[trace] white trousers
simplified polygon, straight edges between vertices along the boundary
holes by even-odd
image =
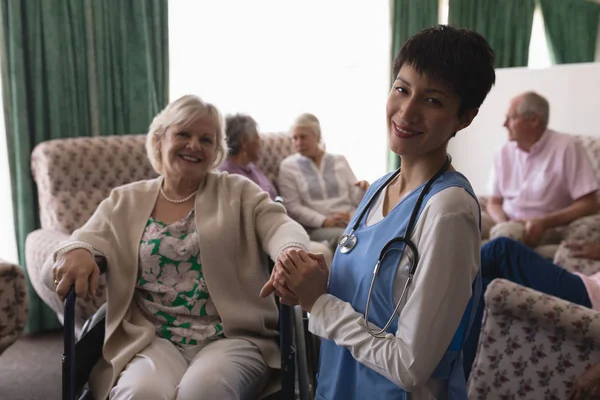
[[[155,400],[254,399],[258,397],[269,380],[271,371],[265,363],[258,348],[250,342],[242,339],[220,339],[210,343],[195,354],[189,354],[189,351],[181,351],[167,339],[156,337],[153,342],[133,358],[120,375],[109,396],[109,400]]]

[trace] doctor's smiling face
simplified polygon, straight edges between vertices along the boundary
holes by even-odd
[[[405,159],[427,155],[445,157],[448,140],[457,132],[469,126],[495,81],[494,61],[496,56],[486,40],[479,34],[462,28],[441,25],[425,29],[414,35],[403,45],[393,64],[394,81],[387,103],[387,119],[389,142],[391,150]]]
[[[431,79],[424,73],[420,73],[412,65],[404,64],[398,73],[389,95],[386,108],[389,140],[390,149],[396,154],[402,156],[412,156],[427,155],[437,151],[445,153],[448,141],[454,133],[467,127],[477,114],[477,109],[467,110],[461,113],[461,100],[453,90],[439,81]]]

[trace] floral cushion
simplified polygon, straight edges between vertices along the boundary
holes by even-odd
[[[20,266],[6,262],[0,259],[0,354],[9,346],[16,341],[23,331],[26,324],[28,313],[27,289],[24,272]]]
[[[275,182],[279,169],[279,165],[282,160],[293,153],[293,143],[290,135],[285,133],[272,133],[268,134],[261,134],[261,152],[259,162],[258,160],[257,165],[264,173],[271,182]]]
[[[70,233],[84,224],[91,216],[101,201],[108,196],[112,188],[132,182],[157,176],[150,164],[145,151],[145,135],[124,135],[120,136],[90,137],[51,140],[41,143],[34,148],[31,158],[32,173],[37,185],[39,199],[41,227],[65,233]]]
[[[485,293],[486,308],[476,357],[468,384],[469,399],[477,400],[510,399],[567,399],[572,382],[594,363],[600,360],[600,313],[533,290],[505,280],[497,279],[492,282]]]

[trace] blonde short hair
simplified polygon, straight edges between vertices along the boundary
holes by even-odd
[[[290,128],[290,132],[291,131],[298,127],[305,127],[311,129],[316,136],[319,142],[321,139],[321,128],[320,123],[318,119],[315,115],[309,113],[305,113],[298,116]]]
[[[146,151],[151,164],[157,173],[161,174],[163,172],[162,157],[158,146],[161,140],[170,126],[175,125],[185,126],[191,123],[201,116],[210,115],[214,121],[217,128],[216,147],[216,156],[211,167],[213,169],[219,166],[228,154],[227,144],[224,132],[224,125],[222,116],[219,110],[213,104],[203,101],[200,97],[193,95],[185,95],[170,103],[159,113],[154,118],[149,127],[146,142]]]

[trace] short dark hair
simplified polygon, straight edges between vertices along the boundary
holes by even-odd
[[[393,65],[393,78],[395,79],[403,65],[408,65],[416,69],[419,73],[427,75],[430,79],[439,81],[455,92],[460,98],[459,116],[469,109],[479,108],[495,82],[495,72],[494,67],[495,53],[484,37],[476,32],[468,29],[445,25],[438,26],[424,29],[414,35],[407,40],[394,60]]]

